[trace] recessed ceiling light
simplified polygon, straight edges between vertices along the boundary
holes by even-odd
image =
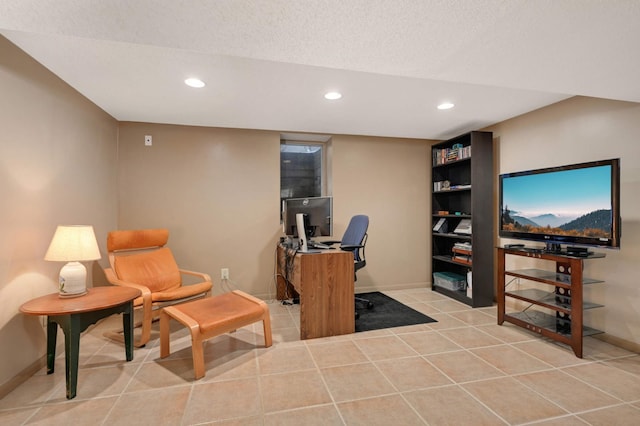
[[[450,109],[454,107],[454,104],[449,102],[445,102],[440,104],[436,107],[440,110],[446,110]]]
[[[342,94],[338,92],[329,92],[324,95],[325,99],[330,100],[337,100],[341,98],[342,96]]]
[[[205,86],[205,84],[202,80],[195,78],[189,78],[184,81],[186,85],[196,88],[201,88]]]

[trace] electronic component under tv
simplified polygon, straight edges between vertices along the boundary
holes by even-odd
[[[620,196],[620,159],[598,161],[504,174],[499,176],[500,218],[499,237],[543,242],[547,245],[545,251],[561,252],[561,244],[610,248],[619,248],[621,235]]]
[[[284,234],[298,238],[297,231],[296,215],[300,213],[304,214],[304,227],[307,233],[306,237],[309,238],[320,236],[331,236],[333,228],[332,211],[332,197],[325,197],[293,198],[283,200],[283,209]]]

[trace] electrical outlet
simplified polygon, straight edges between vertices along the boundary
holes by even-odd
[[[230,279],[229,278],[229,269],[227,268],[222,268],[221,271],[221,279],[226,280]]]
[[[145,135],[145,146],[152,146],[152,136],[150,135]]]

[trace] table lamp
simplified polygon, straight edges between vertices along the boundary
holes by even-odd
[[[61,268],[59,276],[59,297],[74,297],[81,296],[87,293],[86,284],[86,268],[80,261],[86,261],[97,260],[101,258],[94,231],[92,226],[78,225],[73,225],[69,226],[58,226],[53,237],[45,256],[45,260],[52,261],[68,262]]]

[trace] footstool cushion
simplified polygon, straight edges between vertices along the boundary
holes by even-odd
[[[265,347],[270,347],[272,343],[270,317],[267,304],[263,301],[241,291],[236,291],[163,308],[160,314],[160,323],[161,359],[170,355],[169,319],[173,318],[190,329],[192,341],[192,350],[195,378],[198,379],[205,376],[204,367],[203,342],[208,339],[237,329],[259,321],[263,321]]]

